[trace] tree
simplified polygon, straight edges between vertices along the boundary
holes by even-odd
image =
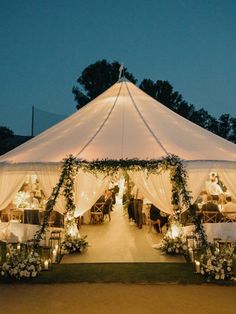
[[[119,75],[120,63],[116,61],[110,63],[106,60],[102,60],[94,63],[90,65],[84,69],[81,75],[77,80],[78,85],[73,87],[72,92],[77,103],[77,109],[79,109],[102,93],[108,88],[118,81]],[[137,81],[133,75],[128,72],[127,68],[124,68],[124,73],[125,77],[131,81],[131,82],[136,83]]]
[[[236,144],[236,118],[230,117],[230,114],[222,114],[219,119],[217,119],[209,114],[205,109],[201,108],[197,110],[193,104],[189,104],[178,91],[175,91],[172,85],[167,81],[157,80],[156,82],[150,79],[143,79],[139,86],[146,93],[177,113],[204,128],[220,136],[230,140]],[[118,80],[120,64],[116,61],[110,63],[105,60],[100,60],[90,65],[84,69],[81,75],[77,80],[78,85],[73,87],[72,92],[77,104],[77,109],[79,109],[92,100],[111,86]],[[124,73],[125,77],[135,84],[137,81],[133,75],[125,68]]]
[[[154,98],[169,108],[175,111],[177,111],[178,107],[183,103],[182,95],[176,91],[173,90],[173,86],[167,81],[158,80],[154,83],[152,80],[148,79],[144,79],[139,86],[141,89]]]
[[[10,138],[14,136],[14,134],[12,130],[4,126],[0,126],[0,141],[2,141],[6,139]]]
[[[219,118],[219,134],[226,139],[230,138],[229,137],[230,131],[231,130],[230,115],[228,114],[222,114]]]

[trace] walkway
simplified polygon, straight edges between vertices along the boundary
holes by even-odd
[[[103,224],[93,225],[83,225],[81,229],[81,234],[88,235],[88,241],[90,245],[87,252],[83,254],[77,254],[67,255],[63,257],[62,263],[82,263],[115,262],[165,262],[184,263],[185,259],[181,256],[172,256],[162,255],[159,250],[152,248],[153,243],[154,244],[160,243],[161,239],[161,235],[154,232],[148,233],[148,226],[143,226],[143,229],[139,229],[134,225],[129,224],[127,216],[123,215],[122,207],[116,207],[111,214],[113,216],[110,223],[107,219]]]
[[[17,284],[0,286],[1,291],[0,296],[0,312],[10,314],[55,314],[53,313],[74,314],[119,314],[123,313],[128,314],[152,314],[156,313],[167,314],[171,313],[178,314],[235,314],[236,304],[236,287],[204,285],[193,286],[189,285],[144,285],[110,284],[56,284],[44,285]]]

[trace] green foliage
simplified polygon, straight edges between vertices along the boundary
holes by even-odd
[[[90,65],[84,69],[81,75],[77,80],[78,85],[73,87],[72,92],[77,103],[77,109],[79,109],[89,102],[95,98],[111,86],[118,81],[119,72],[120,64],[116,61],[110,63],[106,60],[102,60]],[[124,68],[124,73],[127,78],[134,83],[136,83],[136,80],[132,74],[128,72],[126,68]]]
[[[4,126],[0,126],[0,141],[2,141],[2,140],[10,138],[14,136],[14,134],[12,130]]]
[[[236,143],[236,118],[232,117],[228,114],[223,114],[217,119],[208,113],[208,111],[202,108],[196,109],[194,105],[187,102],[179,92],[174,90],[173,86],[167,81],[158,80],[154,81],[150,79],[143,79],[139,86],[142,90],[152,97],[180,115],[206,129],[224,138]],[[77,109],[79,109],[117,82],[119,73],[120,64],[117,61],[110,63],[106,60],[102,60],[94,63],[85,68],[77,81],[78,85],[73,87],[72,92],[74,95],[75,100],[77,104]],[[135,84],[137,81],[132,74],[128,72],[125,67],[124,72],[125,77]]]

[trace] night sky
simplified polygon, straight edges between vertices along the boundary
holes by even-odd
[[[31,105],[34,105],[44,110],[67,115],[75,111],[75,104],[71,90],[81,72],[87,65],[104,58],[110,61],[116,60],[123,63],[140,81],[144,78],[167,80],[173,85],[175,89],[183,94],[184,99],[193,104],[198,108],[203,107],[216,117],[225,112],[236,116],[236,1],[232,0],[171,0],[128,0],[124,1],[86,0],[46,0],[0,0],[0,124],[11,128],[17,134],[28,135],[30,131]]]

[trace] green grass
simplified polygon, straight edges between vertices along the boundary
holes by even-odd
[[[206,282],[202,276],[194,274],[192,265],[188,263],[187,264],[173,263],[93,263],[91,264],[87,263],[85,264],[63,264],[53,265],[53,268],[49,271],[42,271],[39,276],[35,278],[18,280],[9,278],[0,278],[0,284],[24,283],[37,284],[71,283],[112,283],[117,282],[121,283],[158,284],[166,283],[175,284],[201,284]],[[236,283],[232,281],[215,281],[210,283],[221,285],[236,285]]]
[[[37,278],[22,280],[15,280],[8,278],[1,278],[0,283],[24,282],[37,283],[70,283],[74,282],[105,283],[111,282],[132,283],[171,283],[194,284],[198,284],[203,282],[202,278],[193,273],[193,268],[191,264],[163,263],[95,263],[91,264],[85,263],[87,264],[64,264],[54,265],[51,271],[43,271]]]

